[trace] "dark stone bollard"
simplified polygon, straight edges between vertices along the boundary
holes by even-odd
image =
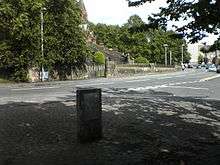
[[[78,140],[82,143],[89,142],[91,142],[102,139],[102,106],[101,93],[101,89],[89,88],[82,89],[84,88],[77,90],[77,132]]]

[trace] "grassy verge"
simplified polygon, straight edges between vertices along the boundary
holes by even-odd
[[[11,83],[9,82],[11,81],[7,80],[0,78],[0,83]]]

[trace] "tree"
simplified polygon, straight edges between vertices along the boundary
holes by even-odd
[[[199,54],[198,59],[198,64],[201,64],[202,63],[204,58],[202,54]]]
[[[133,28],[131,27],[135,28],[136,27],[140,27],[145,24],[141,18],[137,15],[132,15],[128,20],[128,21],[124,26],[128,27],[129,28]]]
[[[125,54],[130,54],[134,58],[142,57],[148,59],[152,63],[164,64],[165,58],[165,51],[163,45],[168,43],[169,47],[169,51],[172,51],[173,57],[172,56],[173,62],[178,63],[181,61],[181,45],[187,43],[183,39],[178,36],[175,32],[171,31],[165,31],[160,28],[156,29],[140,30],[135,30],[146,25],[139,16],[135,15],[130,17],[127,23],[125,23],[122,27],[110,25],[100,24],[95,25],[93,24],[90,25],[97,39],[98,44],[102,43],[109,48],[117,48],[121,52]],[[184,61],[189,61],[191,56],[187,53],[184,53]]]
[[[100,23],[96,25],[95,25],[91,23],[89,24],[89,28],[93,31],[95,36],[96,36],[96,40],[98,44],[100,44],[102,43],[109,48],[117,48],[119,44],[119,40],[120,28],[119,26],[113,25],[100,24]]]
[[[151,17],[149,17],[150,24],[152,24],[155,26],[160,27],[158,26],[166,27],[168,21],[191,20],[187,24],[180,27],[177,27],[177,31],[183,35],[183,36],[187,36],[190,40],[192,43],[196,42],[206,36],[205,32],[206,33],[212,33],[218,35],[219,35],[220,25],[220,1],[218,0],[212,1],[214,0],[196,0],[198,1],[192,0],[184,1],[176,0],[167,0],[168,7],[163,7],[160,9],[160,13],[153,14]],[[125,0],[128,1],[128,6],[136,6],[141,5],[148,2],[156,1],[158,0]]]
[[[71,0],[46,0],[45,6],[47,9],[47,13],[45,13],[45,44],[45,55],[46,53],[45,60],[45,65],[54,69],[58,71],[60,79],[65,80],[67,76],[71,74],[72,70],[80,69],[84,69],[84,66],[88,52],[88,50],[86,46],[85,37],[82,30],[80,26],[83,20],[81,18],[81,12],[79,7],[75,1]]]
[[[135,64],[136,63],[145,64],[149,64],[149,62],[145,57],[139,56],[138,57],[134,59]]]
[[[5,74],[17,81],[24,80],[22,81],[27,81],[27,74],[28,68],[36,62],[36,58],[35,57],[39,56],[40,52],[39,50],[40,34],[39,26],[37,26],[39,23],[39,15],[40,1],[23,1],[17,0],[9,1],[3,0],[0,5],[0,64],[1,70],[5,71]]]
[[[99,51],[95,53],[94,56],[94,61],[97,65],[101,65],[105,64],[105,55],[101,52]]]
[[[208,52],[214,52],[218,50],[220,50],[220,38],[214,42],[214,44],[209,47]]]
[[[2,0],[0,4],[0,70],[5,73],[10,78],[17,81],[27,81],[28,77],[27,78],[28,69],[34,67],[40,67],[42,64],[46,67],[57,70],[61,74],[65,76],[61,79],[65,78],[66,73],[69,74],[67,70],[71,71],[72,68],[82,68],[85,61],[86,53],[87,50],[84,36],[80,27],[79,26],[82,21],[80,8],[75,0],[37,0],[33,1],[29,0]],[[40,10],[45,7],[47,9],[44,12],[44,51],[44,57],[41,56]]]

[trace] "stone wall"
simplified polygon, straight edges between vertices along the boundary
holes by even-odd
[[[32,68],[30,69],[29,69],[28,73],[28,77],[30,82],[36,82],[40,81],[40,70],[37,68]]]
[[[179,70],[182,68],[173,66],[171,67],[156,67],[144,66],[138,67],[140,66],[135,66],[129,65],[131,66],[125,65],[116,65],[113,70],[110,67],[108,76],[111,77],[121,77],[132,76],[137,75],[135,74],[142,75],[152,73],[169,72],[174,72]]]
[[[113,62],[109,62],[107,68],[107,76],[110,77],[121,77],[134,76],[135,74],[142,75],[150,73],[168,72],[172,72],[182,69],[179,67],[173,67],[175,66],[169,67],[153,67],[141,65],[120,65],[116,64]],[[72,73],[66,76],[65,80],[90,79],[104,77],[105,75],[105,68],[104,64],[99,66],[86,66],[86,70],[80,70],[72,71]],[[39,69],[34,68],[29,70],[29,76],[30,82],[36,82],[40,81],[39,73]],[[53,81],[62,80],[59,75],[57,71],[53,71],[49,73],[49,81]]]

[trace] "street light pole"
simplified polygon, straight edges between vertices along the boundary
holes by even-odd
[[[47,9],[44,8],[41,8],[40,13],[41,11],[40,15],[41,13],[41,59],[42,57],[41,64],[41,81],[43,82],[44,81],[44,77],[43,72],[44,74],[43,61],[42,61],[44,58],[44,16],[43,11]]]
[[[170,51],[170,67],[172,64],[172,51]]]
[[[167,49],[168,45],[166,44],[164,44],[165,52],[165,66],[167,66]]]
[[[184,60],[184,49],[185,45],[183,43],[182,45],[182,56],[181,60],[182,64]]]

